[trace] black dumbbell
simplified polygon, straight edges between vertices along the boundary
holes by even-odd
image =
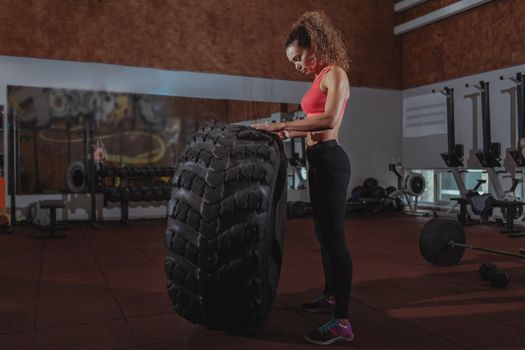
[[[489,282],[491,286],[498,288],[505,288],[510,281],[508,274],[503,270],[498,268],[493,264],[482,264],[479,269],[479,272],[482,279]]]
[[[165,183],[163,191],[164,195],[163,199],[166,200],[170,200],[172,193],[172,185],[169,183]]]
[[[510,281],[510,279],[508,275],[504,270],[500,269],[496,269],[490,276],[490,282],[491,286],[498,288],[505,288]]]
[[[293,211],[294,209],[294,217],[301,218],[302,218],[306,216],[303,203],[299,201],[298,201],[294,203]]]
[[[160,191],[160,185],[155,183],[151,185],[150,184],[149,188],[151,192],[151,197],[150,201],[160,201],[162,196],[162,194]]]
[[[104,199],[109,202],[116,202],[120,201],[120,194],[119,190],[115,187],[106,187],[104,190]]]
[[[158,166],[155,166],[154,168],[155,176],[159,177],[163,176],[163,171],[162,167]]]
[[[119,176],[122,177],[127,177],[131,174],[129,174],[129,169],[131,168],[126,167],[122,167],[121,169],[120,167]]]
[[[163,170],[163,176],[171,176],[173,173],[172,168],[170,167],[164,167]]]
[[[157,183],[153,185],[152,186],[153,197],[152,200],[157,201],[163,201],[165,196],[164,193],[164,183]]]
[[[143,199],[143,195],[141,187],[137,186],[132,186],[134,187],[130,187],[130,193],[131,201],[142,201]]]
[[[148,167],[144,168],[145,170],[146,176],[151,177],[155,177],[155,171],[153,167]]]
[[[490,273],[495,270],[497,269],[496,265],[487,263],[483,263],[481,266],[480,264],[479,273],[481,277],[484,281],[489,281]]]
[[[380,199],[386,197],[386,191],[383,187],[379,186],[376,186],[369,190],[370,192],[371,197],[378,199]]]
[[[145,177],[149,176],[149,173],[147,168],[141,167],[143,168],[136,168],[138,169],[137,172],[138,175],[137,176]]]
[[[144,185],[143,187],[142,185],[142,200],[145,201],[150,201],[154,200],[154,194],[153,187]]]
[[[132,199],[132,195],[129,187],[120,187],[119,190],[120,195],[120,199],[123,201],[131,201]]]
[[[116,177],[115,170],[115,168],[106,168],[106,176],[112,178]]]
[[[96,193],[104,193],[105,189],[105,185],[103,183],[99,182],[97,182],[95,186],[96,186],[95,189]]]

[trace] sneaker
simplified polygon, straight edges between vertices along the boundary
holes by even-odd
[[[350,324],[342,326],[337,319],[333,319],[316,329],[309,332],[304,335],[305,339],[309,342],[318,345],[328,345],[334,343],[338,341],[346,342],[350,342],[353,340],[354,336],[351,325]]]
[[[321,295],[321,296],[314,300],[310,302],[305,303],[301,305],[302,309],[309,312],[333,312],[334,307],[336,302],[332,299],[330,299],[324,295]]]

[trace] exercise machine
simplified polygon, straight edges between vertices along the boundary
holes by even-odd
[[[390,202],[395,202],[400,198],[404,199],[404,200],[408,206],[409,210],[408,214],[427,216],[429,213],[422,213],[417,211],[419,197],[425,192],[426,186],[426,182],[424,177],[421,173],[411,172],[405,176],[405,172],[403,166],[399,163],[389,163],[389,171],[391,171],[397,176],[397,189],[387,194],[383,201],[383,206],[389,207]],[[413,206],[410,197],[414,197],[414,202]]]
[[[459,191],[460,197],[451,199],[458,202],[448,210],[446,214],[451,214],[459,203],[460,211],[458,218],[463,225],[470,224],[474,215],[471,209],[465,204],[469,203],[468,198],[469,194],[478,190],[487,181],[483,179],[478,179],[476,184],[473,189],[468,190],[462,175],[468,171],[463,169],[464,165],[464,145],[455,143],[455,127],[454,104],[454,88],[444,87],[443,90],[433,90],[434,93],[438,92],[444,95],[446,99],[447,129],[447,152],[442,153],[441,155],[445,163],[450,170],[457,187]]]
[[[505,223],[505,229],[501,232],[508,233],[516,233],[520,231],[514,230],[514,219],[518,217],[523,211],[523,203],[513,195],[520,180],[512,177],[512,184],[509,190],[504,191],[500,179],[500,174],[505,174],[506,170],[502,170],[501,159],[501,143],[492,143],[491,134],[490,105],[489,82],[484,81],[480,81],[478,85],[473,86],[480,91],[481,97],[482,126],[483,138],[483,147],[482,151],[474,153],[479,162],[488,173],[491,193],[494,198],[491,202],[491,206],[500,209]],[[464,200],[459,203],[463,206],[466,204]],[[466,84],[467,89],[472,85]]]
[[[513,170],[517,173],[523,174],[521,170],[516,171],[514,169],[525,167],[525,160],[522,155],[522,150],[525,146],[525,77],[522,73],[518,72],[515,77],[504,78],[506,77],[500,75],[500,80],[508,79],[516,84],[515,95],[511,94],[511,108],[517,110],[513,113],[511,113],[511,133],[510,138],[512,147],[507,150],[510,159],[514,163],[511,170],[507,169],[510,173]],[[514,114],[517,114],[517,130],[518,140],[516,140],[516,134],[514,118]]]

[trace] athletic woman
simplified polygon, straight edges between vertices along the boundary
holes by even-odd
[[[330,311],[334,317],[318,328],[306,333],[305,339],[313,344],[325,345],[340,341],[352,341],[353,333],[348,317],[348,308],[350,291],[352,280],[352,261],[346,244],[344,230],[346,195],[350,177],[350,162],[348,156],[338,142],[338,135],[350,91],[347,74],[349,61],[340,33],[332,25],[329,19],[321,12],[307,12],[294,24],[285,43],[286,56],[299,72],[306,75],[315,75],[312,85],[302,98],[301,106],[307,117],[299,120],[269,124],[255,124],[251,127],[276,133],[282,139],[306,136],[307,142],[306,154],[309,166],[309,191],[313,212],[315,232],[320,243],[325,281],[324,291],[320,297],[302,305],[303,309],[313,312]]]

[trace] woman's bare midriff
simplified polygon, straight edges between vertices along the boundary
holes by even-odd
[[[341,119],[336,127],[332,129],[323,131],[311,132],[307,132],[307,135],[306,140],[307,146],[312,146],[318,143],[323,142],[334,139],[337,141],[340,127],[341,123]],[[311,117],[315,119],[315,116]]]

